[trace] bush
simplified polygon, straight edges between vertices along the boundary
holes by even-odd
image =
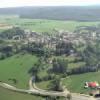
[[[0,55],[0,60],[4,60],[6,57],[6,55],[2,53]]]

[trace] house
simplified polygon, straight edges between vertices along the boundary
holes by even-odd
[[[97,82],[85,82],[85,88],[98,88],[99,87],[99,83]]]

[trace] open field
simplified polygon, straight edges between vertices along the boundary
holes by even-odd
[[[27,54],[23,55],[20,54],[13,56],[4,60],[1,60],[0,63],[0,81],[6,82],[17,86],[17,87],[24,88],[28,88],[28,84],[29,76],[28,71],[34,64],[37,60],[38,59],[34,56]],[[17,83],[15,84],[12,83],[14,82],[10,80],[10,81],[7,79],[16,79],[17,81]]]
[[[86,90],[88,89],[84,89],[84,84],[87,80],[87,82],[91,81],[89,82],[93,81],[96,81],[100,83],[100,70],[99,72],[95,72],[91,73],[93,72],[84,74],[77,75],[73,75],[68,77],[69,78],[64,79],[63,83],[65,83],[63,84],[67,86],[66,87],[70,90],[74,92],[85,93],[89,92]]]
[[[100,83],[100,72],[92,72],[94,73],[90,72],[92,73],[81,74],[79,75],[75,75],[69,76],[62,81],[63,85],[67,87],[66,88],[72,92],[78,93],[82,93],[86,94],[90,93],[88,92],[91,91],[91,89],[86,89],[84,88],[84,84],[87,80],[87,82],[96,81]],[[39,88],[44,89],[48,89],[48,87],[50,84],[49,85],[50,81],[43,81],[45,82],[40,82],[36,84]]]
[[[0,88],[0,100],[44,100],[42,97],[31,95],[19,93],[11,91],[8,90],[1,87]]]
[[[70,21],[65,21],[53,20],[49,20],[35,19],[28,19],[16,17],[9,17],[8,15],[8,18],[4,16],[5,17],[0,17],[0,23],[3,24],[8,24],[12,26],[18,26],[25,29],[28,29],[39,32],[47,32],[52,33],[53,28],[54,29],[63,30],[74,31],[74,29],[78,26],[85,26],[98,25],[100,22],[84,22]]]

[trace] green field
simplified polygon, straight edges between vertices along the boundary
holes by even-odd
[[[42,97],[31,95],[19,93],[10,91],[1,87],[0,88],[0,100],[44,100]]]
[[[88,92],[87,89],[84,89],[84,83],[87,82],[96,81],[100,83],[100,72],[94,72],[92,73],[93,72],[84,74],[69,76],[68,78],[64,79],[63,84],[66,85],[67,88],[73,92],[86,93]]]
[[[11,19],[8,15],[8,19],[5,15],[4,17],[0,17],[0,23],[3,23],[8,24],[14,26],[18,26],[25,29],[29,29],[37,32],[47,32],[52,33],[53,28],[54,29],[61,30],[65,30],[72,31],[78,26],[90,26],[99,24],[100,22],[84,22],[70,21],[65,21],[53,20],[49,20],[35,19],[28,19],[16,17],[11,17]]]
[[[66,87],[69,91],[79,93],[83,93],[88,94],[91,89],[86,89],[84,88],[84,84],[85,82],[89,82],[96,81],[100,83],[100,72],[92,72],[94,73],[90,72],[92,73],[81,74],[79,75],[75,75],[69,76],[62,81],[64,86],[66,86]],[[39,88],[44,89],[48,89],[48,87],[50,84],[49,85],[50,81],[43,81],[45,82],[41,82],[36,84]]]
[[[6,60],[1,60],[0,63],[0,81],[6,82],[17,86],[17,87],[24,88],[28,88],[28,81],[30,77],[28,73],[28,71],[33,65],[37,60],[37,57],[27,54],[23,55],[22,54],[18,54],[18,55],[13,56],[9,58],[4,59]],[[13,84],[13,82],[8,80],[8,79],[12,78],[10,79],[16,79],[18,81],[17,84]]]
[[[69,63],[68,66],[69,69],[78,68],[84,66],[85,66],[85,62],[79,62],[75,63]]]
[[[45,82],[40,82],[36,83],[37,87],[40,87],[38,88],[43,89],[48,90],[50,85],[50,82],[52,81],[43,81]]]

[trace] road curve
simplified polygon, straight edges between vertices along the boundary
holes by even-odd
[[[61,97],[67,97],[68,95],[69,93],[70,95],[70,92],[66,90],[67,91],[62,92],[52,91],[48,91],[40,89],[36,87],[35,83],[32,82],[32,77],[29,81],[29,90],[21,89],[19,89],[6,83],[0,82],[0,86],[13,91],[24,93],[32,94],[44,96],[53,96],[58,97],[56,96]],[[71,93],[72,97],[72,100],[97,100],[92,97],[85,95],[75,93]]]
[[[39,91],[41,90],[37,90],[31,87],[29,90],[21,89],[19,89],[6,83],[0,82],[0,86],[10,90],[23,93],[34,94],[45,96],[53,96],[57,97],[55,96],[62,97],[67,97],[67,96],[69,92],[68,93],[62,92],[54,92],[44,91],[46,90],[42,91],[43,90]]]
[[[96,99],[88,95],[75,93],[71,93],[72,99],[73,100],[96,100]],[[54,91],[49,91],[49,92],[46,90],[41,89],[36,86],[34,82],[32,82],[32,78],[30,78],[29,84],[30,88],[34,90],[34,89],[39,91],[43,91],[41,92],[47,93],[45,92],[52,94],[53,93],[57,93]],[[65,95],[70,93],[67,89],[63,92],[61,92],[59,93],[65,94]]]

